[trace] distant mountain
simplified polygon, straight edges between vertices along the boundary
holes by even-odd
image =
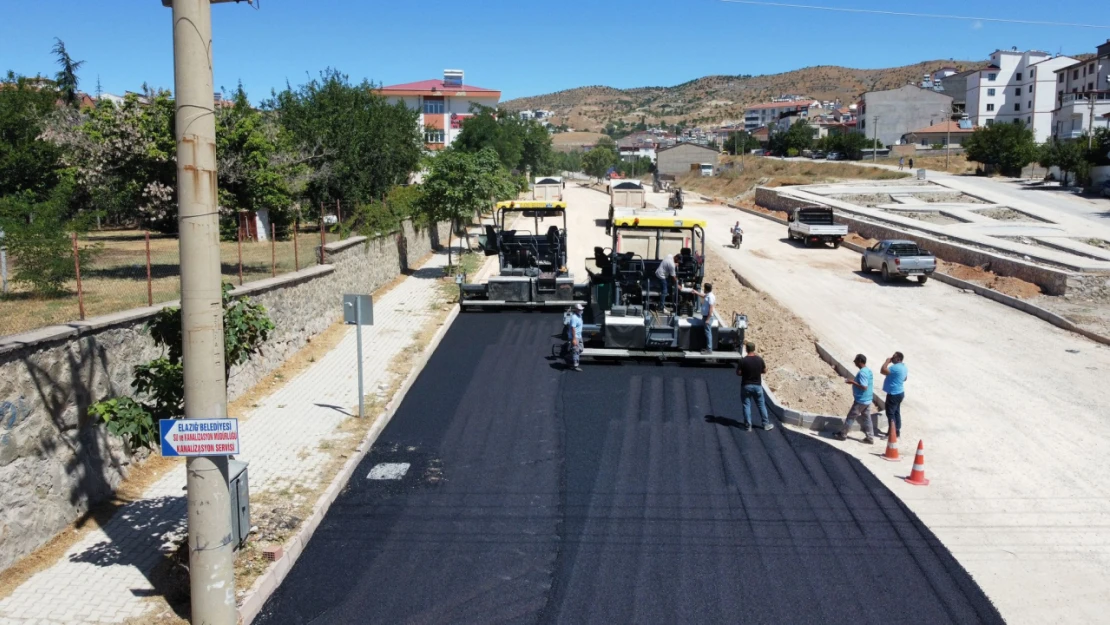
[[[545,109],[553,111],[558,124],[564,123],[577,130],[601,130],[609,123],[623,120],[627,123],[638,123],[643,116],[648,125],[661,123],[672,125],[684,120],[687,125],[713,124],[741,120],[744,107],[786,94],[804,95],[819,100],[838,100],[845,105],[853,103],[866,91],[894,88],[910,83],[919,83],[924,75],[946,67],[952,67],[960,71],[982,66],[985,62],[936,60],[895,68],[865,70],[831,66],[809,67],[784,73],[758,76],[709,76],[671,87],[649,87],[619,89],[603,86],[589,86],[507,101],[501,105],[510,110]]]

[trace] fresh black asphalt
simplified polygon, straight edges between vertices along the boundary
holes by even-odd
[[[296,564],[255,622],[261,624],[389,623],[1001,623],[1001,617],[975,583],[931,532],[856,460],[822,442],[778,427],[771,432],[739,430],[739,387],[732,369],[671,366],[586,364],[584,373],[567,372],[549,358],[562,317],[535,313],[464,313],[456,320],[391,421],[330,510]],[[400,481],[368,480],[370,469],[381,462],[408,462],[412,467]],[[908,472],[908,461],[890,470]]]

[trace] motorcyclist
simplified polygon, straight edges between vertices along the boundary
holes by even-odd
[[[732,238],[732,246],[735,248],[739,248],[742,242],[743,235],[743,231],[738,220],[731,230]]]

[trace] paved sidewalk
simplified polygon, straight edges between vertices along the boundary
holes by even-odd
[[[0,625],[58,625],[76,623],[119,623],[145,614],[157,606],[146,598],[155,594],[149,576],[159,560],[159,551],[168,549],[185,531],[185,476],[183,463],[146,490],[143,500],[126,505],[101,529],[93,532],[69,549],[57,563],[31,578],[0,603]],[[298,487],[315,488],[323,481],[319,471],[331,458],[319,448],[322,441],[338,437],[336,430],[358,401],[355,328],[350,328],[337,347],[252,409],[241,425],[243,455],[238,458],[249,462],[250,484],[253,495]],[[433,314],[432,305],[439,297],[436,279],[447,258],[445,253],[437,255],[375,303],[375,325],[363,328],[365,387],[368,396],[387,387],[389,380],[388,366],[395,356],[413,345],[416,333]]]

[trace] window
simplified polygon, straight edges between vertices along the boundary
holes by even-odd
[[[1029,72],[1030,76],[1031,79],[1035,78],[1035,75],[1036,69],[1034,68],[1029,70],[1031,71]]]
[[[1016,125],[1021,125],[1022,123],[1023,122],[1019,119],[1015,118],[1012,122]]]
[[[995,110],[995,104],[993,103],[989,103],[986,105],[986,109],[989,113],[990,112]]]
[[[1027,109],[1032,110],[1033,108],[1033,102],[1031,99],[1027,104]]]
[[[425,143],[430,144],[441,144],[445,143],[445,134],[444,130],[425,130]]]
[[[1019,111],[1021,110],[1020,103],[1014,103],[1014,109],[1015,111]]]
[[[1088,85],[1088,91],[1093,91],[1094,89],[1094,84],[1093,82],[1089,82]]]
[[[1016,72],[1016,79],[1017,81],[1021,81],[1022,79],[1022,73],[1018,72],[1017,74]]]
[[[987,95],[990,96],[995,96],[996,94],[996,89],[994,88],[988,88],[987,91]]]
[[[1058,74],[1058,82],[1063,83],[1065,80],[1065,73],[1062,72]]]
[[[996,80],[997,76],[997,73],[988,73],[987,78],[988,81],[992,81]]]
[[[1030,117],[1028,117],[1026,121],[1027,121],[1027,124],[1031,125],[1032,123],[1032,118]]]
[[[1088,73],[1090,74],[1094,74],[1095,72],[1095,67],[1094,63],[1091,63],[1088,67]]]
[[[1022,91],[1021,87],[1017,87],[1015,90],[1015,95],[1019,96],[1022,95]]]
[[[424,100],[424,114],[444,114],[444,102],[441,100]]]
[[[994,119],[990,118],[989,117],[986,121],[986,125],[988,126],[992,126],[994,122]]]
[[[1079,70],[1078,69],[1074,70],[1073,69],[1072,79],[1074,80],[1078,80],[1079,78]]]

